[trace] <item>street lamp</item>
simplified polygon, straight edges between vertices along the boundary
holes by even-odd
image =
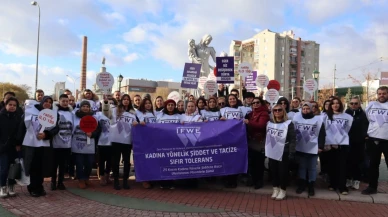
[[[318,83],[319,75],[319,71],[315,69],[313,72],[313,74],[312,74],[314,79],[317,83],[317,90],[315,92],[314,100],[317,101],[318,101],[317,96],[318,98],[318,88],[319,90],[318,86],[319,87]]]
[[[74,87],[74,93],[73,93],[76,98],[77,93],[76,92],[76,80],[77,80],[81,77],[78,77],[75,79],[68,75],[65,76],[67,77],[73,81]]]
[[[123,76],[120,74],[117,79],[118,79],[119,85],[119,90],[121,94],[121,83],[123,79]]]
[[[31,4],[33,6],[37,6],[38,8],[39,13],[38,26],[38,30],[37,47],[36,65],[36,69],[35,86],[35,91],[37,90],[38,82],[38,70],[39,50],[39,46],[40,30],[40,18],[41,16],[39,3],[38,5],[37,1],[32,1]]]

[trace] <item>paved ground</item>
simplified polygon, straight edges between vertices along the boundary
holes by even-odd
[[[77,181],[67,181],[66,185],[70,188],[66,191],[53,191],[47,190],[47,196],[39,198],[33,198],[28,195],[25,187],[17,187],[18,196],[1,200],[0,216],[119,216],[163,216],[167,217],[180,216],[350,216],[354,217],[363,216],[388,216],[388,206],[384,204],[377,204],[361,202],[343,201],[334,198],[318,199],[294,196],[293,189],[289,189],[289,198],[284,201],[272,201],[269,196],[270,187],[256,191],[247,187],[241,187],[232,191],[227,191],[218,185],[203,186],[196,190],[186,190],[182,189],[168,190],[153,189],[149,190],[144,189],[137,183],[131,181],[132,189],[116,191],[110,186],[100,187],[95,179],[95,187],[87,190],[80,190],[76,188]],[[387,192],[388,183],[384,182],[379,190]],[[386,198],[382,201],[388,202],[387,194],[379,194]],[[317,198],[320,192],[329,192],[322,189],[317,191]],[[354,195],[360,195],[359,192],[350,192]],[[46,182],[46,189],[49,189],[49,182]],[[328,193],[335,194],[333,191]]]

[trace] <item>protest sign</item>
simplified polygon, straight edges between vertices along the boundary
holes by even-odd
[[[303,85],[304,91],[310,94],[312,94],[317,90],[318,86],[317,82],[313,79],[309,79],[305,80],[305,81]]]
[[[252,71],[251,75],[249,75],[246,77],[245,78],[245,88],[248,90],[252,92],[257,90],[256,84],[257,72],[258,71]]]
[[[142,126],[132,128],[134,157],[135,165],[136,181],[170,180],[230,175],[235,174],[246,173],[247,169],[247,144],[245,124],[240,120],[229,120],[225,121],[216,121],[204,123],[193,123],[185,125],[179,124],[149,124]]]
[[[251,64],[247,62],[242,62],[244,63],[239,64],[238,69],[239,75],[245,80],[246,77],[252,74],[252,68]]]
[[[212,96],[217,93],[218,89],[217,83],[216,82],[212,80],[207,80],[209,81],[206,81],[204,85],[204,89],[205,93],[209,95],[210,96]]]
[[[174,100],[176,103],[180,100],[180,96],[179,92],[175,91],[172,91],[168,96],[167,98],[170,99]]]
[[[256,78],[256,83],[257,87],[262,89],[268,86],[269,82],[269,77],[268,79],[267,75],[263,74],[259,75]]]
[[[38,120],[41,126],[40,133],[44,133],[42,132],[47,128],[49,128],[55,126],[57,122],[57,113],[54,111],[50,109],[44,109],[40,111],[38,115]]]
[[[209,78],[203,76],[199,78],[198,88],[203,90],[204,89],[204,85],[205,83],[208,79]]]
[[[97,120],[92,116],[88,115],[81,118],[80,123],[80,128],[83,132],[87,133],[91,133],[95,131],[96,130],[98,125]],[[87,143],[89,146],[90,142],[90,137],[87,136]]]
[[[275,89],[269,89],[265,94],[265,98],[268,102],[272,103],[276,103],[279,97],[279,92]]]
[[[96,83],[99,88],[100,89],[106,93],[111,92],[113,84],[114,84],[114,79],[113,75],[108,72],[100,72],[102,73],[98,73],[96,77]]]
[[[228,84],[234,83],[234,57],[216,57],[217,71],[217,83],[230,83]]]
[[[185,63],[182,80],[181,85],[182,88],[188,88],[197,89],[198,85],[198,79],[200,75],[201,64],[189,63]]]

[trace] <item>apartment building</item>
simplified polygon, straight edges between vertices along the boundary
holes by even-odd
[[[276,80],[280,82],[281,88],[279,92],[281,96],[289,97],[296,96],[307,98],[311,97],[303,91],[303,83],[305,79],[312,78],[312,74],[315,69],[319,71],[319,45],[314,41],[302,41],[301,38],[296,38],[292,30],[281,33],[277,33],[266,29],[253,36],[254,37],[244,40],[232,40],[229,54],[234,56],[235,64],[236,85],[239,85],[238,67],[241,62],[249,62],[252,66],[253,70],[258,72],[258,74],[264,74],[268,76],[270,80]]]

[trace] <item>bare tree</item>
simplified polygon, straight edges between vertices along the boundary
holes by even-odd
[[[374,97],[376,93],[370,90],[371,84],[377,79],[378,79],[377,73],[373,73],[369,71],[365,71],[365,69],[362,75],[362,80],[357,79],[351,75],[348,75],[349,78],[352,79],[353,82],[356,83],[360,84],[362,87],[362,84],[365,80],[366,82],[366,90],[363,94],[362,96],[362,100],[364,103],[365,101],[367,105],[369,101],[373,100],[372,97]]]
[[[320,106],[324,106],[324,101],[325,101],[330,98],[330,96],[336,95],[332,93],[334,92],[333,91],[332,84],[327,84],[329,85],[325,85],[321,88],[320,89],[318,95],[318,99],[317,103],[318,102]]]

